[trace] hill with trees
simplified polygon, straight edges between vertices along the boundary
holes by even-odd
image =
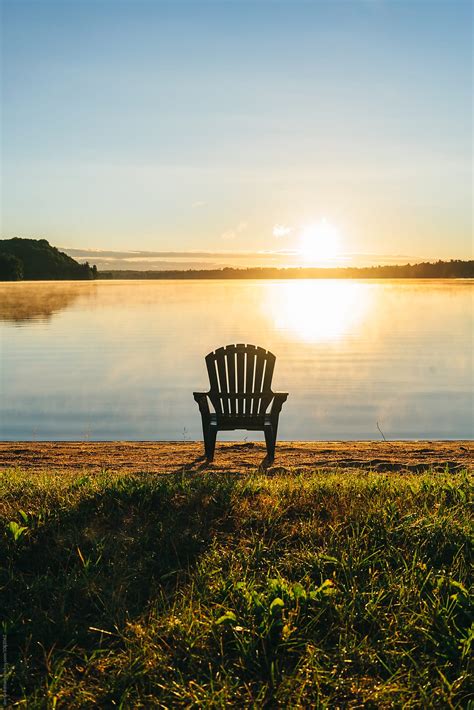
[[[95,265],[91,267],[88,262],[81,264],[63,252],[50,245],[46,239],[34,239],[13,238],[0,240],[0,281],[35,280],[88,280],[93,279],[98,275]]]

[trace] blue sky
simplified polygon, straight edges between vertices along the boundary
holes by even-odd
[[[2,1],[2,236],[43,236],[66,248],[147,252],[295,252],[303,227],[325,220],[338,229],[340,254],[353,264],[374,259],[471,257],[472,253],[472,112],[472,4],[466,0],[243,1],[77,0]]]

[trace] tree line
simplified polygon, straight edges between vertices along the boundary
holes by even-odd
[[[465,261],[461,260],[440,261],[434,262],[424,262],[415,264],[395,265],[383,265],[367,267],[342,267],[330,268],[296,267],[281,268],[265,267],[236,268],[228,267],[217,269],[192,270],[140,271],[111,270],[98,273],[98,278],[105,279],[289,279],[378,278],[474,278],[474,260]]]

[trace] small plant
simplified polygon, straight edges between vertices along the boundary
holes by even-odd
[[[26,532],[28,528],[24,526],[19,525],[16,521],[10,521],[7,526],[7,528],[12,536],[14,541],[17,542]]]

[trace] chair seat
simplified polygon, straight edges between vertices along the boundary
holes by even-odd
[[[229,415],[211,413],[210,425],[220,430],[231,430],[235,429],[254,430],[263,430],[264,426],[271,426],[271,419],[269,415],[253,415],[227,414]]]

